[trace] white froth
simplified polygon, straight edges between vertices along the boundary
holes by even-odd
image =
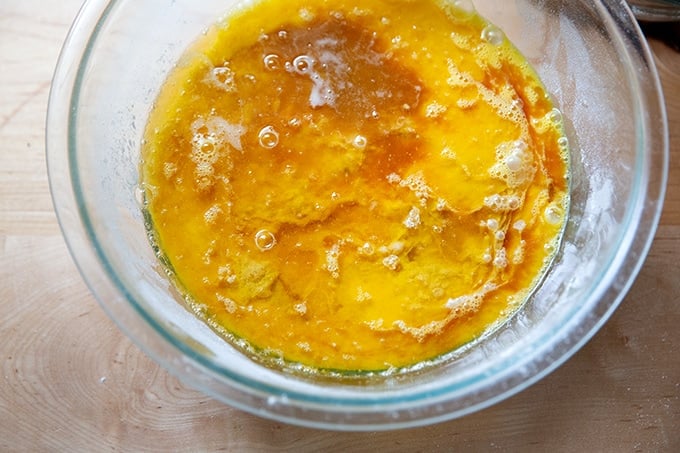
[[[402,320],[397,320],[392,324],[403,333],[408,334],[415,338],[418,342],[423,342],[428,335],[436,334],[444,328],[448,321],[447,319],[439,321],[432,321],[429,323],[419,327],[413,327],[408,325]]]
[[[520,198],[516,195],[505,195],[496,194],[485,197],[484,201],[484,205],[489,208],[496,212],[508,212],[518,210],[521,206],[521,202]]]
[[[515,250],[513,254],[513,264],[517,265],[522,263],[524,261],[525,257],[526,242],[525,240],[521,240],[519,245]]]
[[[509,265],[507,255],[505,248],[501,248],[496,251],[496,254],[493,261],[494,268],[495,267],[500,269],[504,269]]]
[[[438,118],[444,114],[447,110],[447,107],[443,105],[436,101],[434,101],[426,106],[426,117],[431,118]]]
[[[514,223],[513,228],[519,232],[521,232],[525,229],[527,225],[525,221],[520,219],[521,220],[518,220]]]
[[[563,121],[563,116],[560,110],[556,108],[554,108],[544,116],[539,118],[532,118],[531,123],[536,131],[539,133],[544,133],[551,129],[558,128],[562,127]]]
[[[406,227],[410,229],[414,229],[418,227],[421,223],[420,210],[416,207],[412,207],[403,223]]]
[[[371,294],[364,290],[360,287],[358,287],[357,290],[357,296],[356,298],[357,302],[365,302],[371,300],[372,298]]]
[[[212,68],[208,73],[205,80],[208,84],[221,90],[228,92],[235,92],[237,89],[235,81],[235,74],[229,67],[228,63],[226,63],[222,66]]]
[[[369,242],[365,242],[363,245],[357,248],[357,253],[362,256],[366,256],[369,257],[374,255],[375,251],[374,246]]]
[[[478,100],[474,99],[465,99],[461,98],[456,101],[456,105],[461,109],[463,110],[467,110],[472,108],[477,105]]]
[[[309,343],[307,342],[300,342],[296,343],[296,345],[298,348],[306,352],[310,352],[311,351],[311,347]]]
[[[305,315],[307,312],[307,306],[305,302],[302,302],[295,304],[294,307],[293,307],[296,312],[301,315]]]
[[[408,188],[419,199],[422,206],[426,205],[427,201],[432,195],[433,191],[428,185],[421,170],[418,172],[408,176],[399,182],[399,186]]]
[[[223,283],[232,284],[236,281],[237,277],[235,273],[232,270],[231,266],[227,264],[228,265],[220,266],[218,268],[218,280]]]
[[[470,41],[470,37],[466,35],[461,33],[451,32],[450,37],[453,42],[458,48],[463,49],[468,49]]]
[[[455,88],[476,87],[480,99],[492,107],[498,116],[510,121],[519,126],[523,135],[528,135],[529,130],[527,120],[523,109],[517,98],[517,93],[510,84],[506,84],[497,88],[498,92],[493,90],[474,78],[470,73],[461,71],[452,59],[447,59],[447,65],[449,76],[447,82],[451,87]]]
[[[385,257],[382,261],[383,265],[389,269],[395,271],[399,270],[400,264],[400,260],[398,256],[393,254]]]
[[[336,242],[331,248],[326,251],[326,261],[325,268],[331,275],[335,279],[339,278],[339,264],[340,248],[340,244]]]
[[[447,146],[443,148],[441,152],[441,156],[447,159],[453,160],[457,159],[457,154],[449,147]]]
[[[445,305],[452,313],[455,316],[460,316],[470,312],[478,310],[478,309],[486,295],[498,287],[494,284],[487,281],[484,286],[475,292],[448,299]]]
[[[235,301],[218,293],[217,292],[216,297],[220,303],[221,302],[224,306],[227,312],[231,314],[235,313],[238,308],[238,306]]]
[[[528,151],[528,146],[526,142],[522,140],[513,141],[500,143],[496,148],[496,162],[489,170],[489,174],[493,177],[502,180],[511,188],[516,188],[530,181],[533,177],[536,171],[533,161],[533,157],[532,153]]]
[[[318,63],[328,71],[329,77],[325,79],[316,69],[316,63],[315,59],[307,55],[300,55],[295,58],[292,63],[287,62],[285,66],[287,71],[295,73],[299,75],[308,77],[312,82],[312,87],[309,98],[310,107],[316,108],[326,105],[334,107],[337,99],[337,94],[330,79],[332,73],[334,74],[339,89],[344,88],[344,82],[342,76],[348,70],[348,65],[342,59],[337,52],[332,51],[338,46],[338,41],[331,38],[325,37],[318,40],[314,43],[314,48],[319,50],[318,59]]]
[[[393,253],[395,254],[399,254],[404,251],[405,244],[401,241],[394,241],[388,246],[388,250]]]
[[[304,21],[308,22],[312,21],[315,17],[315,14],[310,10],[306,8],[301,8],[298,13],[300,18]]]
[[[214,224],[218,216],[222,211],[221,207],[218,205],[214,205],[208,209],[204,214],[204,219],[206,223],[210,224]]]
[[[380,330],[382,329],[384,325],[384,320],[381,318],[379,318],[374,320],[368,321],[363,324],[365,324],[372,330]]]
[[[163,166],[163,173],[166,178],[169,179],[173,176],[174,176],[177,171],[177,165],[174,163],[170,162],[166,162]]]
[[[401,182],[401,177],[395,173],[390,173],[386,178],[388,182],[392,184],[396,184]]]
[[[194,121],[191,126],[193,137],[194,153],[191,155],[199,155],[204,152],[210,155],[210,160],[215,159],[218,157],[212,154],[212,151],[218,152],[225,142],[238,151],[242,151],[241,137],[247,131],[243,125],[230,123],[220,116],[212,116],[207,119],[199,118]],[[205,148],[207,143],[216,147],[209,151]]]

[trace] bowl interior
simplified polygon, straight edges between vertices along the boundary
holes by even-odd
[[[665,182],[666,163],[665,120],[654,66],[629,10],[619,2],[514,0],[503,2],[483,0],[473,1],[480,13],[499,26],[533,64],[564,116],[572,152],[572,206],[562,246],[543,284],[517,314],[499,329],[444,363],[388,377],[376,376],[357,383],[307,379],[259,366],[229,345],[183,307],[150,246],[140,205],[139,174],[140,145],[147,118],[162,82],[186,47],[218,18],[243,3],[235,0],[172,1],[88,1],[72,30],[61,57],[53,87],[48,118],[48,159],[51,185],[62,228],[80,270],[105,310],[136,343],[172,372],[194,386],[233,405],[263,415],[299,424],[352,429],[369,429],[408,426],[456,417],[489,405],[524,388],[559,365],[592,336],[617,305],[640,268],[657,224]]]

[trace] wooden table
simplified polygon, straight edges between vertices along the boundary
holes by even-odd
[[[517,451],[680,451],[680,201],[680,55],[659,41],[651,41],[666,91],[671,133],[671,172],[666,205],[653,248],[634,286],[615,314],[595,338],[562,367],[532,387],[498,405],[465,418],[423,428],[383,433],[339,433],[293,427],[242,413],[184,386],[144,355],[107,318],[82,281],[60,235],[49,195],[44,153],[44,120],[50,80],[62,41],[81,0],[55,1],[0,1],[0,450],[101,451],[105,450],[354,451],[510,450]]]

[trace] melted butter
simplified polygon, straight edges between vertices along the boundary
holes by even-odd
[[[142,176],[154,239],[194,311],[227,338],[244,340],[260,359],[276,358],[318,369],[361,371],[399,368],[436,358],[481,336],[519,307],[537,284],[554,253],[568,208],[568,158],[560,118],[536,75],[500,31],[472,12],[434,1],[274,0],[260,2],[228,17],[191,48],[164,85],[148,124],[143,155]]]

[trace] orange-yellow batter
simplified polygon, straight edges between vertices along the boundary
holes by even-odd
[[[568,206],[568,150],[559,115],[532,69],[501,32],[474,13],[434,0],[264,0],[228,16],[191,47],[163,87],[148,124],[143,152],[142,177],[153,238],[193,310],[227,338],[245,340],[251,353],[262,359],[281,359],[316,369],[362,371],[398,368],[433,359],[479,337],[518,308],[539,281],[557,246]]]

